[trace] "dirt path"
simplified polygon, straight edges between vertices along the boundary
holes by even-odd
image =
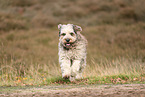
[[[0,97],[34,97],[76,97],[74,96],[79,97],[113,97],[145,97],[145,84],[126,84],[124,85],[72,85],[66,85],[52,86],[34,87],[8,87],[10,88],[2,87],[0,89]]]

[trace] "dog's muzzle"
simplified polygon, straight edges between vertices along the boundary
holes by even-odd
[[[75,47],[75,42],[77,41],[73,42],[68,38],[64,40],[66,41],[63,43],[63,45],[65,49],[69,49]]]
[[[65,49],[69,49],[75,47],[75,43],[67,42],[63,44],[63,45]]]
[[[71,47],[72,43],[71,43],[69,38],[65,39],[64,47],[69,48]]]

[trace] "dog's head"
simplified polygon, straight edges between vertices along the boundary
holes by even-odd
[[[72,47],[76,41],[77,39],[77,34],[82,31],[82,28],[81,27],[76,25],[70,24],[64,25],[60,24],[58,25],[60,41],[64,47],[68,49]]]

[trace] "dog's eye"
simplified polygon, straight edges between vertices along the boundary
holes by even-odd
[[[75,33],[70,33],[71,36],[75,35],[73,34]]]
[[[63,33],[60,35],[64,36],[67,34]]]

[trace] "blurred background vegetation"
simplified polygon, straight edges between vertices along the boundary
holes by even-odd
[[[34,73],[31,67],[35,70],[38,69],[37,72],[51,76],[57,75],[61,75],[59,66],[58,61],[58,34],[57,25],[60,23],[65,24],[70,23],[79,25],[83,28],[82,34],[87,38],[88,42],[88,50],[87,63],[90,67],[100,63],[99,67],[103,66],[109,62],[113,62],[116,60],[127,60],[126,66],[132,64],[130,63],[136,62],[140,64],[140,69],[141,67],[143,71],[145,67],[145,5],[145,0],[138,0],[102,0],[0,0],[0,67],[0,71],[1,79],[6,81],[8,79],[14,80],[14,78],[9,76],[21,76],[32,75],[29,77],[33,77]],[[99,69],[95,69],[96,71]]]

